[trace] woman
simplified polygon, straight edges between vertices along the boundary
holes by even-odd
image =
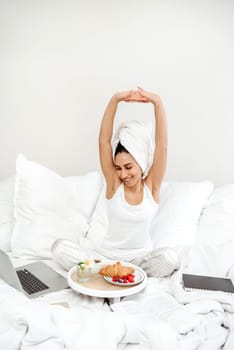
[[[166,114],[160,97],[156,94],[144,90],[139,87],[135,91],[133,90],[117,93],[112,97],[105,110],[100,128],[99,143],[100,163],[106,183],[106,199],[109,225],[108,232],[101,245],[96,251],[99,257],[106,257],[111,259],[129,261],[141,266],[149,276],[162,277],[170,274],[179,267],[177,255],[170,249],[152,250],[151,227],[152,222],[157,214],[160,197],[160,188],[165,173],[167,157],[167,135]],[[129,102],[150,103],[154,106],[155,126],[155,147],[153,148],[152,141],[144,126],[140,123],[135,121],[123,124],[115,134],[112,148],[113,128],[114,120],[118,105],[122,102]],[[55,241],[52,249],[55,259],[61,263],[61,257],[68,259],[64,265],[68,268],[78,261],[82,252],[81,248],[63,240]]]

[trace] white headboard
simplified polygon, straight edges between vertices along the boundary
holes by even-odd
[[[168,115],[169,143],[168,167],[166,177],[171,180],[195,180],[212,179],[216,185],[234,181],[234,102],[233,94],[234,68],[234,40],[233,1],[206,0],[202,1],[148,1],[146,5],[143,1],[108,0],[90,1],[72,0],[20,1],[0,1],[1,28],[0,55],[1,59],[0,100],[0,179],[15,172],[15,160],[18,153],[23,153],[30,159],[41,163],[64,175],[76,175],[99,167],[97,142],[100,121],[106,104],[114,91],[136,87],[139,83],[146,89],[154,90],[162,95]],[[126,119],[152,119],[154,114],[150,105],[123,105],[119,107],[116,122]]]

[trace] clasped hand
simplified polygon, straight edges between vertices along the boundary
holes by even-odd
[[[113,96],[117,99],[117,102],[125,101],[126,102],[139,102],[146,103],[150,102],[154,104],[160,101],[160,97],[156,94],[145,90],[138,86],[137,89],[138,90],[130,90],[122,92],[117,93]]]

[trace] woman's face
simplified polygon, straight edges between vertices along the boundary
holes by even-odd
[[[124,184],[125,185],[129,187],[136,185],[142,178],[142,171],[140,167],[133,157],[128,153],[124,152],[119,152],[121,153],[117,153],[116,158],[115,156],[114,162],[117,173],[117,174],[121,180]]]

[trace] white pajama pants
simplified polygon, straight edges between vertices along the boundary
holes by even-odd
[[[178,269],[180,265],[178,257],[174,250],[170,248],[160,248],[153,251],[145,256],[136,258],[128,262],[130,262],[141,267],[145,271],[149,277],[165,277],[171,275],[174,271]],[[104,256],[90,249],[81,247],[80,245],[67,240],[61,239],[56,240],[51,248],[54,260],[68,270],[81,261],[91,258],[95,260],[107,262],[111,260]]]

